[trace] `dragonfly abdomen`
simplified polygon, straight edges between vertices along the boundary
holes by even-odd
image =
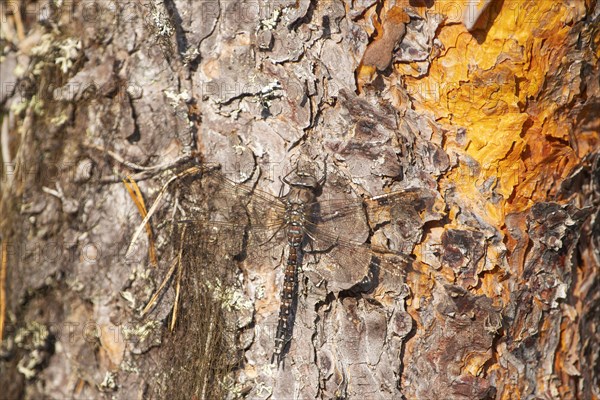
[[[277,363],[279,364],[281,360],[281,354],[289,332],[289,323],[292,310],[292,305],[297,283],[298,246],[289,246],[289,253],[285,270],[283,287],[281,293],[281,302],[275,341],[274,358],[277,357]]]
[[[289,333],[290,319],[292,313],[293,301],[296,290],[297,284],[298,265],[299,261],[298,254],[304,239],[303,226],[304,216],[303,209],[303,205],[294,203],[288,211],[287,239],[289,251],[285,270],[283,287],[281,293],[281,300],[278,324],[275,340],[275,348],[273,357],[277,359],[278,365],[282,358],[281,354],[285,345]]]

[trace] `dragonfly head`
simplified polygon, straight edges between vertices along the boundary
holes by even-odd
[[[314,191],[318,190],[320,186],[320,182],[313,176],[307,175],[298,175],[297,179],[287,183],[292,187],[302,188],[307,189]]]
[[[292,181],[284,178],[284,182],[290,186],[289,192],[286,196],[288,202],[292,204],[306,204],[314,202],[315,198],[319,195],[321,183],[315,177],[308,174],[297,174]]]
[[[290,190],[287,196],[290,201],[294,203],[302,202],[305,203],[313,202],[316,197],[320,195],[325,176],[320,179],[316,178],[315,174],[307,171],[296,168],[297,169],[291,172],[282,179],[283,182],[290,186]],[[290,176],[293,172],[293,176],[291,179]]]

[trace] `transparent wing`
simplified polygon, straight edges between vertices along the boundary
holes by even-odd
[[[257,189],[244,185],[235,183],[226,178],[218,170],[206,175],[202,183],[209,192],[208,204],[210,208],[209,213],[211,221],[220,221],[244,225],[249,235],[253,237],[254,241],[259,244],[268,242],[275,236],[278,231],[285,230],[285,206],[279,198]]]
[[[265,256],[279,254],[281,245],[285,245],[285,206],[278,198],[267,193],[243,184],[237,184],[227,178],[219,171],[210,171],[199,180],[196,194],[188,198],[188,207],[196,218],[191,218],[180,222],[190,224],[195,234],[202,235],[202,244],[207,251],[220,251],[230,255]],[[203,200],[198,201],[199,196]]]
[[[386,240],[373,240],[377,237],[371,237],[371,243],[366,243],[371,233],[371,228],[381,224],[400,225],[410,219],[419,218],[417,210],[423,206],[419,200],[422,196],[421,190],[406,190],[365,199],[326,200],[312,206],[310,221],[305,222],[305,231],[310,240],[309,250],[314,249],[323,253],[319,274],[335,289],[344,290],[358,283],[374,271],[381,269],[396,275],[412,262],[411,258],[402,252],[400,246],[390,248]]]
[[[227,222],[203,220],[186,220],[180,222],[188,224],[188,233],[198,236],[197,242],[204,252],[230,257],[238,257],[241,259],[252,261],[262,261],[269,258],[278,259],[282,257],[282,247],[286,245],[285,229],[271,229],[267,230],[255,229],[250,234],[247,228],[240,223],[236,224]],[[268,237],[272,239],[266,241],[261,238]]]
[[[348,199],[326,200],[318,202],[310,207],[311,212],[308,218],[310,228],[307,233],[323,241],[331,241],[328,246],[332,245],[338,242],[343,242],[353,245],[362,245],[369,236],[369,229],[381,224],[390,223],[401,223],[407,217],[414,217],[423,206],[422,202],[423,192],[417,189],[404,190],[365,199]]]

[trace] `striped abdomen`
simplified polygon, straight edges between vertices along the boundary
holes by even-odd
[[[289,252],[285,271],[283,287],[281,293],[281,301],[278,324],[275,340],[275,348],[273,358],[277,358],[278,365],[282,357],[282,352],[290,332],[290,325],[293,309],[293,302],[296,291],[299,259],[298,254],[304,238],[303,229],[303,223],[304,217],[302,204],[289,205],[288,217],[287,236]]]
[[[275,348],[273,357],[278,359],[277,360],[278,365],[281,360],[281,354],[289,333],[289,324],[292,311],[292,306],[297,284],[297,266],[298,262],[297,251],[297,247],[293,246],[289,246],[289,254],[287,259],[287,263],[285,271],[283,287],[281,293],[281,302],[278,323],[275,340]]]

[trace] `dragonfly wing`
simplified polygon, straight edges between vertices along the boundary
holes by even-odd
[[[252,262],[261,262],[270,258],[279,259],[282,253],[282,247],[286,244],[284,231],[273,229],[254,229],[252,234],[248,233],[248,227],[241,222],[236,224],[227,222],[204,220],[189,220],[179,222],[188,224],[187,235],[195,235],[195,242],[203,253],[218,255],[222,257],[235,258]],[[266,236],[272,240],[263,240]]]
[[[316,203],[310,207],[311,212],[308,218],[306,225],[307,234],[314,242],[319,244],[319,250],[324,250],[340,242],[339,241],[356,244],[363,244],[367,239],[369,235],[369,227],[367,221],[364,205],[362,199],[348,199],[344,200],[332,200]]]
[[[307,264],[302,268],[314,277],[313,281],[325,281],[328,290],[334,292],[339,292],[343,290],[347,290],[356,285],[369,279],[369,273],[372,255],[369,248],[364,246],[351,248],[353,249],[338,246],[326,252],[318,254],[314,257],[315,262]]]
[[[385,225],[402,226],[407,219],[420,219],[417,209],[421,209],[418,200],[420,196],[420,191],[407,191],[395,192],[366,199],[356,198],[319,201],[309,207],[311,211],[308,216],[309,224],[308,234],[324,242],[331,241],[324,246],[327,247],[340,241],[350,243],[361,244],[365,242],[369,236],[370,230],[378,229]]]
[[[364,199],[325,200],[313,208],[311,220],[305,224],[305,230],[314,249],[323,253],[319,274],[335,289],[343,290],[362,282],[371,275],[383,270],[396,275],[413,261],[407,254],[416,241],[414,237],[405,237],[397,233],[399,227],[414,235],[420,235],[420,227],[413,224],[407,225],[408,221],[421,220],[418,211],[422,208],[419,200],[422,196],[421,190],[408,190]],[[367,243],[371,230],[377,228],[371,242]]]
[[[223,175],[223,173],[218,170],[212,170],[204,174],[202,181],[204,187],[217,193],[229,194],[234,199],[240,199],[244,198],[249,200],[252,196],[257,202],[261,202],[264,204],[282,204],[279,198],[268,193],[248,185],[234,182]]]
[[[195,204],[186,208],[201,216],[191,221],[196,232],[204,237],[202,242],[206,251],[221,251],[223,254],[255,258],[259,255],[266,256],[280,253],[278,247],[285,243],[285,208],[282,202],[278,198],[267,193],[243,184],[238,184],[228,179],[219,171],[210,171],[204,175],[200,182],[200,193],[205,199],[198,203],[192,198],[187,201]]]
[[[337,244],[330,246],[328,250],[317,254],[318,263],[308,264],[304,269],[316,274],[319,280],[325,280],[329,290],[336,292],[349,289],[358,285],[361,291],[367,291],[378,284],[381,277],[390,275],[396,277],[402,277],[406,268],[413,262],[412,258],[407,255],[377,246],[359,241],[346,241],[338,239]],[[319,238],[314,241],[320,246],[332,243],[335,239],[333,235],[326,235],[321,229]],[[307,230],[313,229],[309,226]]]
[[[256,236],[256,242],[260,243],[269,240],[285,223],[285,206],[279,198],[263,191],[241,184],[237,184],[226,178],[218,170],[205,175],[203,184],[211,195],[208,200],[211,207],[211,219],[223,219],[231,223],[245,223],[250,236]]]

